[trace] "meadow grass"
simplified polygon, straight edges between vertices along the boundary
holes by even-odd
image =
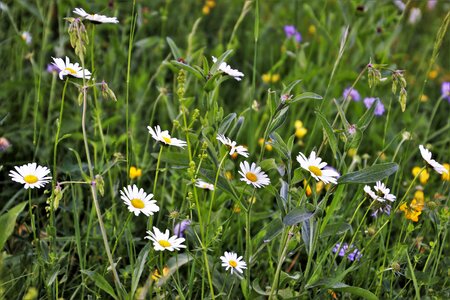
[[[236,1],[194,0],[180,1],[16,1],[0,1],[0,96],[0,299],[342,299],[449,299],[449,225],[450,65],[448,58],[450,5],[447,1]],[[119,23],[93,14],[117,17]],[[74,13],[74,8],[83,8],[87,15]]]

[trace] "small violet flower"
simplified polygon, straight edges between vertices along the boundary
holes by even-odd
[[[361,98],[359,93],[356,89],[349,87],[344,90],[343,95],[344,100],[348,98],[354,101],[360,101]]]
[[[441,87],[442,97],[448,101],[450,104],[450,82],[443,82]]]
[[[369,109],[376,100],[376,106],[374,111],[374,115],[379,116],[383,115],[385,111],[385,108],[383,104],[379,98],[368,97],[363,100],[363,101],[366,107],[367,108]]]
[[[342,244],[342,245],[339,243],[337,243],[332,250],[333,254],[334,253],[338,252],[338,255],[342,257],[343,257],[349,252],[350,252],[347,257],[350,261],[354,261],[357,260],[359,261],[362,256],[361,252],[356,248],[352,245],[349,246],[347,243]]]
[[[189,227],[191,223],[191,220],[186,219],[188,220],[184,220],[178,223],[174,226],[174,230],[173,230],[175,235],[179,238],[180,238],[184,237],[184,233]]]
[[[58,67],[53,64],[49,63],[51,64],[47,64],[46,71],[49,73],[59,73],[61,71]]]
[[[294,25],[286,25],[285,27],[284,25],[284,30],[285,34],[288,39],[292,37],[294,37],[295,41],[298,43],[300,43],[302,39],[301,35],[296,29]]]

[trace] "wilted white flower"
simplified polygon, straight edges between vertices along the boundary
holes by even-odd
[[[243,73],[236,69],[232,69],[230,65],[228,65],[224,62],[222,62],[219,66],[219,70],[233,77],[235,80],[240,81],[244,75]],[[212,59],[214,63],[217,61],[217,58],[213,56],[212,55]]]
[[[445,167],[437,162],[433,159],[431,159],[432,155],[432,153],[422,145],[420,145],[419,148],[422,158],[432,167],[434,168],[434,170],[440,174],[444,173],[448,173],[448,172]]]
[[[83,18],[91,22],[96,24],[105,23],[119,23],[118,19],[115,17],[108,17],[103,15],[93,14],[89,14],[81,8],[75,8],[74,13],[79,15]]]
[[[364,187],[364,191],[374,200],[376,200],[380,202],[383,202],[387,200],[393,202],[395,201],[396,197],[395,195],[391,194],[390,193],[390,189],[385,186],[382,182],[378,181],[377,180],[375,188],[374,186],[375,193],[374,191],[372,191],[371,187],[367,185]]]
[[[235,153],[236,153],[245,157],[248,157],[249,155],[248,151],[247,150],[245,147],[240,145],[236,146],[236,142],[231,140],[232,139],[228,138],[221,134],[218,134],[216,138],[219,141],[230,148],[230,150],[229,154],[232,155]]]
[[[210,183],[204,181],[200,179],[196,179],[198,180],[196,181],[195,186],[196,186],[203,189],[207,189],[213,191],[214,189],[214,185]]]

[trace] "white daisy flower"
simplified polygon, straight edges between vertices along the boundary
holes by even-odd
[[[248,268],[246,262],[242,260],[243,258],[242,256],[238,257],[236,253],[232,252],[228,252],[224,251],[224,256],[221,256],[220,258],[222,262],[222,266],[226,268],[224,269],[228,272],[229,268],[232,275],[235,270],[238,273],[243,273],[243,269],[244,269]]]
[[[371,187],[367,185],[364,188],[364,190],[371,198],[380,202],[385,202],[386,200],[391,202],[395,202],[396,196],[392,194],[390,194],[390,189],[385,186],[382,182],[378,181],[377,181],[375,186],[374,187],[374,191],[372,191]]]
[[[235,153],[236,153],[245,157],[248,157],[249,155],[247,148],[244,148],[246,147],[240,145],[236,146],[237,143],[229,138],[228,138],[221,134],[218,134],[216,138],[219,141],[226,146],[230,148],[230,150],[229,154],[232,155]]]
[[[137,216],[142,212],[146,216],[152,215],[160,209],[156,204],[156,200],[150,200],[153,198],[153,194],[147,194],[142,188],[140,189],[135,185],[129,185],[123,188],[120,192],[121,198],[128,207],[129,211],[133,213]]]
[[[300,164],[302,168],[310,172],[311,176],[313,176],[316,181],[321,181],[326,184],[330,183],[337,184],[337,179],[340,174],[333,169],[329,168],[325,168],[327,165],[327,163],[322,161],[321,157],[316,157],[315,151],[312,151],[308,159],[301,151],[297,157],[297,160]]]
[[[181,244],[186,240],[183,238],[179,238],[175,235],[171,237],[169,237],[169,231],[167,228],[164,234],[157,227],[153,227],[154,232],[148,231],[146,232],[150,235],[144,238],[149,239],[153,242],[154,248],[157,251],[162,251],[167,250],[169,251],[180,250],[180,248],[186,248],[186,246]]]
[[[84,9],[80,8],[74,8],[76,9],[72,12],[79,15],[83,18],[91,22],[96,24],[105,23],[119,23],[118,19],[115,17],[108,17],[103,15],[93,14],[88,14]]]
[[[32,37],[30,33],[31,32],[25,31],[21,33],[21,37],[23,41],[25,41],[26,44],[29,45],[32,43]]]
[[[147,127],[152,137],[156,140],[162,142],[167,145],[170,145],[179,147],[183,147],[187,145],[185,141],[174,138],[172,138],[167,130],[161,131],[160,125],[156,125],[154,129],[152,127],[148,126]]]
[[[270,180],[263,170],[259,167],[254,163],[253,164],[252,162],[251,167],[248,162],[245,161],[240,163],[241,172],[240,170],[239,173],[242,177],[243,176],[240,180],[245,182],[250,185],[250,184],[257,188],[263,187],[270,184]]]
[[[46,167],[40,166],[35,163],[29,163],[22,166],[15,166],[15,171],[11,170],[9,175],[13,181],[24,184],[24,189],[33,188],[40,188],[44,186],[51,181],[52,176],[47,176],[51,171]]]
[[[434,168],[434,170],[440,174],[444,173],[448,174],[448,172],[443,165],[440,164],[433,159],[431,159],[432,155],[432,153],[422,145],[420,145],[419,148],[422,158],[432,167]]]
[[[69,59],[66,55],[65,59],[65,63],[62,58],[51,58],[55,61],[51,63],[59,69],[59,77],[62,81],[64,76],[71,76],[77,78],[81,78],[90,79],[91,77],[91,72],[86,69],[83,69],[78,63],[72,64]]]
[[[203,189],[207,189],[213,191],[214,189],[214,185],[204,181],[200,179],[197,179],[196,184],[195,182],[195,186],[196,186]]]
[[[230,65],[228,65],[224,62],[222,62],[219,66],[219,70],[229,75],[235,79],[235,80],[240,81],[244,75],[243,73],[236,69],[232,69]],[[214,63],[217,61],[217,58],[213,56],[212,55],[212,59]]]

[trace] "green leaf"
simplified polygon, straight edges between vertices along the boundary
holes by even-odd
[[[26,204],[26,202],[22,202],[11,209],[6,213],[0,216],[0,250],[2,250],[6,241],[13,232],[15,225],[17,216],[21,213],[24,208]]]
[[[274,146],[275,150],[281,154],[287,159],[291,158],[290,157],[290,153],[286,144],[279,134],[275,132],[270,133],[270,137],[273,141],[272,145]]]
[[[161,162],[182,166],[188,166],[189,164],[189,158],[187,154],[186,153],[174,152],[164,152],[164,150],[160,157]],[[159,153],[151,153],[151,154],[154,158],[158,158]]]
[[[373,300],[378,300],[377,296],[371,292],[365,289],[357,287],[351,286],[349,286],[343,283],[337,283],[330,287],[330,288],[334,290],[335,291],[346,292],[356,296],[362,297],[366,299]]]
[[[282,92],[283,96],[285,94],[290,94],[293,88],[303,80],[296,80],[292,82],[289,85],[283,89]]]
[[[166,276],[162,276],[157,282],[157,286],[160,287],[168,280],[169,280],[172,275],[182,266],[187,263],[194,259],[192,257],[185,253],[180,253],[182,254],[177,254],[177,255],[170,258],[167,262],[167,266],[169,270],[168,274]]]
[[[322,100],[323,98],[323,97],[315,93],[311,92],[306,92],[301,94],[300,94],[296,96],[296,97],[289,101],[289,104],[292,104],[298,102],[302,100],[309,99]]]
[[[235,120],[237,116],[237,114],[235,113],[230,113],[229,115],[224,118],[220,124],[218,131],[219,134],[225,134],[226,130],[227,131],[231,124],[231,122]]]
[[[305,209],[298,207],[296,208],[295,208],[291,211],[284,217],[283,222],[285,225],[290,226],[303,222],[311,218],[314,214],[314,213],[306,211]]]
[[[201,72],[189,65],[185,63],[180,62],[175,60],[171,60],[171,64],[192,74],[200,80],[203,81],[205,80]]]
[[[374,117],[374,111],[376,107],[377,101],[374,101],[371,106],[363,115],[358,121],[356,127],[362,131],[364,131],[370,123]]]
[[[354,172],[346,174],[342,176],[338,179],[338,184],[359,183],[370,183],[383,180],[385,178],[391,175],[397,171],[399,167],[396,163],[386,163],[374,165],[359,171]]]
[[[329,142],[330,147],[333,153],[334,158],[337,160],[338,158],[337,153],[338,155],[338,142],[336,137],[331,126],[328,122],[324,115],[317,111],[316,112],[316,113],[321,123],[324,130],[325,135],[326,135]]]
[[[289,109],[289,106],[283,107],[271,123],[269,128],[268,133],[270,134],[280,127],[285,121],[287,117],[287,113]]]
[[[98,273],[94,271],[86,270],[81,270],[82,273],[86,274],[89,278],[93,280],[96,286],[101,289],[107,293],[112,297],[115,299],[119,299],[115,293],[113,288],[112,287],[103,276]]]
[[[171,50],[172,54],[175,59],[178,59],[182,57],[181,53],[179,49],[176,45],[174,41],[169,37],[167,37],[166,40]]]
[[[261,243],[267,243],[269,242],[279,235],[283,229],[284,226],[280,218],[277,217],[277,218],[273,220],[261,229],[255,237],[254,236],[255,245],[257,245]]]
[[[140,278],[144,269],[151,246],[151,245],[152,244],[148,243],[146,245],[141,251],[135,263],[135,267],[133,271],[132,277],[131,292],[131,296],[133,297],[135,293],[139,283]]]
[[[320,236],[323,237],[333,236],[342,234],[352,229],[352,226],[349,224],[344,222],[340,222],[340,223],[329,224],[325,226],[325,227]]]

